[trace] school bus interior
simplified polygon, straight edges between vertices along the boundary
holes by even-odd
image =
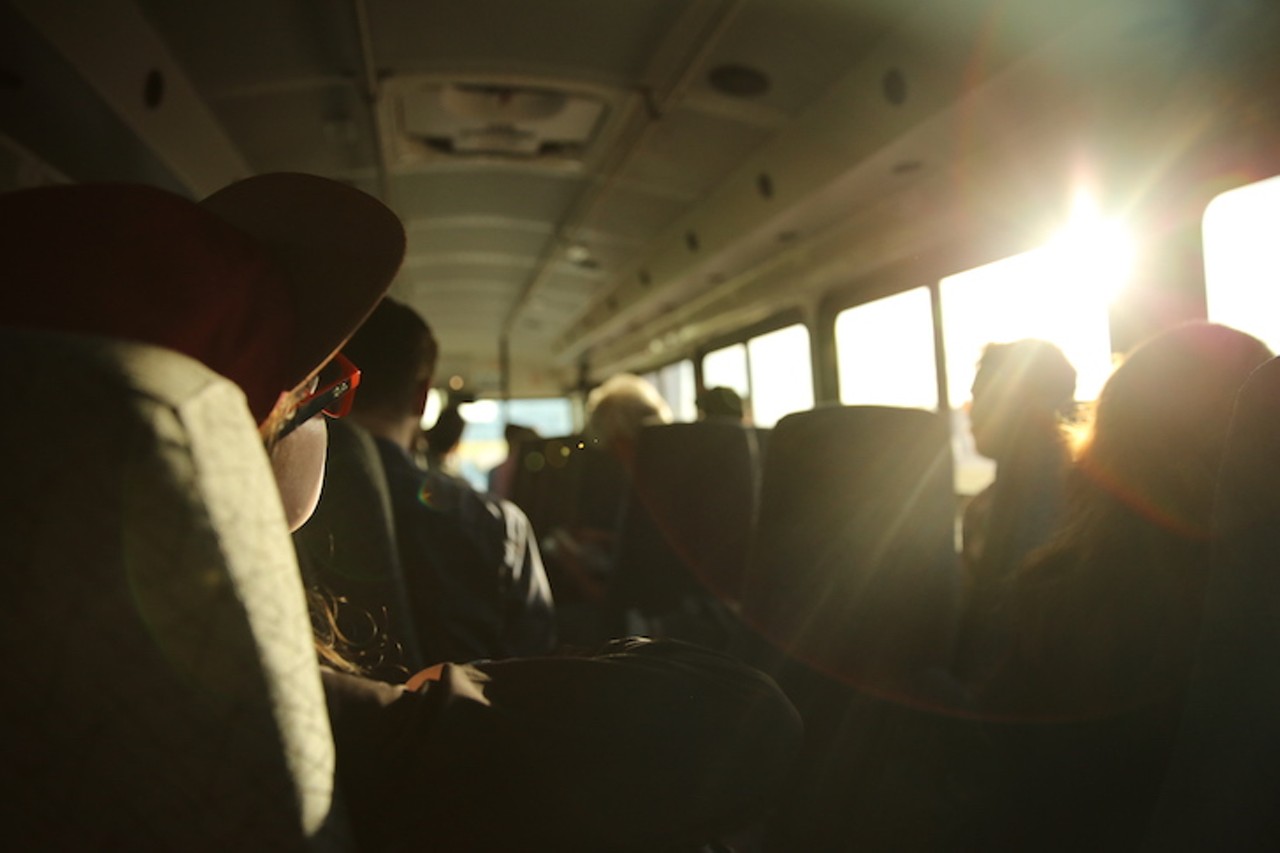
[[[1094,402],[1121,354],[1152,334],[1192,319],[1228,323],[1279,349],[1280,216],[1280,6],[1266,0],[442,0],[226,0],[209,4],[158,0],[0,0],[0,191],[63,182],[136,180],[199,199],[247,175],[288,170],[335,178],[383,200],[404,222],[409,250],[390,293],[428,320],[441,346],[429,424],[446,398],[466,403],[461,473],[480,486],[503,458],[502,423],[537,426],[511,493],[539,532],[593,515],[613,524],[619,507],[594,499],[591,482],[619,476],[581,453],[585,394],[620,371],[645,375],[664,396],[677,421],[695,421],[700,393],[730,387],[744,399],[750,428],[681,445],[675,431],[648,433],[639,485],[652,514],[625,522],[620,576],[697,552],[731,610],[695,615],[697,637],[714,637],[743,613],[813,650],[805,665],[828,674],[866,652],[865,674],[907,655],[916,674],[940,664],[944,637],[912,647],[923,631],[950,636],[948,582],[916,578],[880,591],[858,611],[809,609],[808,595],[833,603],[790,565],[821,567],[846,551],[916,568],[955,558],[958,513],[992,481],[994,466],[974,449],[965,408],[986,343],[1040,337],[1059,346],[1078,371],[1076,400]],[[793,793],[780,838],[826,850],[858,838],[872,849],[936,849],[950,846],[911,800],[918,778],[946,776],[946,761],[985,761],[983,737],[958,717],[934,718],[922,703],[946,698],[917,682],[880,681],[865,703],[806,721],[832,752]],[[606,595],[564,542],[543,539],[549,566],[574,580],[561,628],[588,638],[600,627],[572,621]],[[820,711],[833,708],[830,685],[782,666],[778,680]],[[858,527],[825,516],[836,496],[868,508]],[[674,576],[643,595],[682,596],[689,577]],[[954,799],[958,810],[986,808],[979,789]],[[905,607],[920,624],[879,624]],[[854,755],[872,769],[857,779],[842,759]],[[891,434],[900,443],[890,462],[878,451]],[[878,639],[840,632],[855,621]],[[858,429],[870,444],[840,443]],[[610,629],[635,627],[618,611]]]

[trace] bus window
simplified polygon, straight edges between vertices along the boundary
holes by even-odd
[[[945,356],[955,455],[957,492],[972,495],[986,486],[994,476],[994,464],[974,452],[965,408],[982,350],[987,343],[1038,337],[1058,345],[1077,371],[1076,400],[1094,401],[1112,368],[1109,316],[1109,304],[1127,280],[1132,252],[1125,235],[1114,225],[1101,219],[1078,215],[1071,226],[1046,246],[944,278],[940,285]]]
[[[540,435],[546,437],[557,437],[571,435],[574,431],[574,423],[572,405],[568,398],[543,398],[513,399],[504,403],[505,411],[504,422],[533,428]]]
[[[939,406],[931,303],[928,288],[921,287],[846,309],[838,314],[835,321],[835,332],[840,401],[846,405],[880,405],[932,409]]]
[[[529,427],[546,437],[564,436],[573,432],[572,406],[567,398],[510,399],[504,403],[490,399],[481,399],[459,405],[459,412],[466,423],[462,438],[452,458],[452,471],[465,479],[478,490],[489,491],[488,472],[505,460],[508,453],[503,430],[507,422]],[[433,390],[423,421],[424,429],[434,423],[442,407],[441,398],[436,398]]]
[[[666,366],[644,376],[659,392],[671,408],[674,420],[678,422],[688,422],[697,419],[695,377],[692,360],[686,359]]]
[[[437,388],[432,388],[428,393],[427,403],[421,421],[421,428],[425,430],[434,425],[445,405],[446,397],[446,393]]]
[[[745,344],[738,343],[707,353],[703,358],[702,365],[703,383],[705,387],[710,388],[721,386],[731,388],[742,396],[744,400],[750,398],[750,383],[747,364],[747,353]]]
[[[811,354],[808,330],[801,324],[795,324],[748,340],[747,345],[750,390],[749,403],[754,423],[759,426],[771,427],[786,414],[812,408],[814,401]]]
[[[1274,351],[1280,346],[1280,260],[1280,245],[1275,238],[1275,223],[1280,215],[1280,180],[1278,176],[1222,193],[1210,202],[1203,217],[1203,232],[1208,320],[1237,328],[1261,339]]]

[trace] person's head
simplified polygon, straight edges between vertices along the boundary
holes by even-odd
[[[1019,438],[1033,433],[1038,436],[1049,435],[1074,406],[1076,372],[1059,348],[1048,342],[1036,339],[1024,339],[1009,343],[991,343],[984,348],[971,391],[970,423],[976,449],[985,457],[1000,460]]]
[[[718,386],[707,389],[697,396],[696,404],[700,417],[704,419],[718,419],[743,421],[745,412],[742,398],[734,389],[724,386]]]
[[[466,423],[461,413],[457,407],[452,405],[442,409],[434,425],[425,431],[425,436],[428,456],[438,458],[444,458],[454,450],[459,443],[465,429]]]
[[[624,458],[630,458],[642,427],[651,423],[668,423],[673,419],[669,406],[654,387],[644,379],[632,374],[617,374],[596,388],[587,397],[587,431],[590,438],[600,447],[611,451]]]
[[[1098,400],[1093,427],[1080,456],[1081,471],[1101,489],[1147,519],[1170,531],[1198,538],[1207,533],[1214,487],[1236,393],[1250,373],[1273,354],[1256,338],[1226,326],[1194,322],[1159,334],[1135,348],[1107,382]]]
[[[132,184],[91,184],[42,187],[0,195],[0,254],[7,266],[5,325],[138,341],[167,347],[196,359],[238,384],[269,447],[288,521],[295,528],[313,511],[323,473],[325,436],[322,417],[301,421],[312,389],[324,391],[332,383],[320,372],[385,292],[404,255],[404,231],[395,215],[372,197],[334,181],[308,175],[271,173],[236,182],[197,204],[166,191]],[[341,408],[344,393],[324,402],[332,409]]]
[[[416,312],[403,303],[387,298],[382,301],[346,345],[343,353],[360,367],[362,372],[360,391],[354,402],[353,415],[360,420],[387,420],[416,423],[424,412],[438,356],[438,345],[429,326]]]

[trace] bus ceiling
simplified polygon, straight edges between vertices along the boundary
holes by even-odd
[[[201,196],[245,174],[285,170],[325,174],[380,196],[405,220],[410,253],[392,292],[425,315],[442,343],[441,371],[482,392],[535,396],[575,386],[584,363],[593,378],[621,368],[642,369],[790,309],[810,318],[833,292],[881,291],[893,275],[917,286],[1041,243],[1065,222],[1081,186],[1147,240],[1197,227],[1207,200],[1221,190],[1277,171],[1276,51],[1280,14],[1272,3],[1142,0],[901,2],[897,0],[659,0],[642,3],[500,0],[170,3],[165,0],[9,0],[0,4],[0,148],[7,187],[61,180],[135,179]]]

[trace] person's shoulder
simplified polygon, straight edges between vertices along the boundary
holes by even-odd
[[[425,508],[440,512],[455,513],[465,512],[467,507],[474,499],[473,491],[468,484],[445,472],[429,469],[419,469],[420,479],[420,497]]]

